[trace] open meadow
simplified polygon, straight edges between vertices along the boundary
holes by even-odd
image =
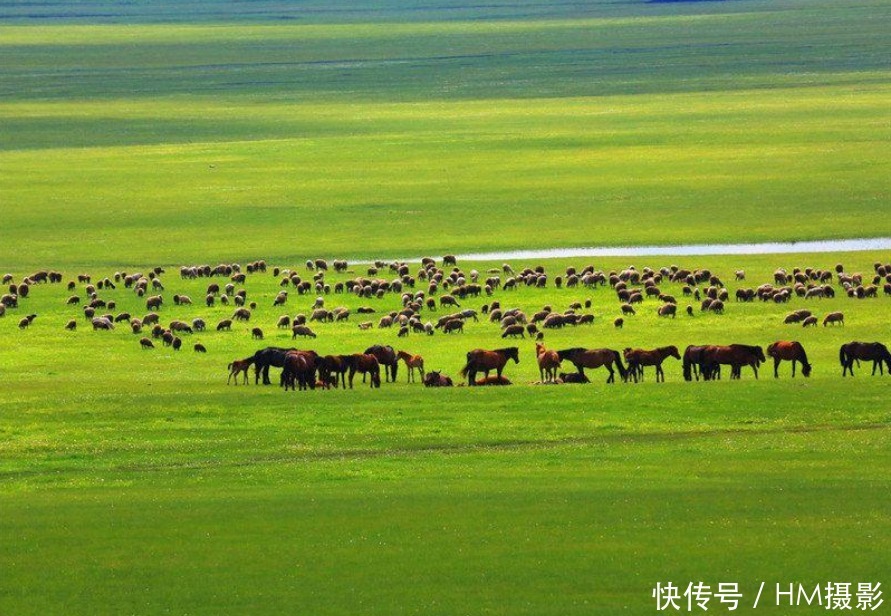
[[[891,4],[878,0],[845,3],[753,0],[682,2],[350,2],[92,2],[13,2],[0,8],[0,270],[17,282],[41,269],[62,272],[60,284],[37,284],[0,318],[0,614],[582,614],[653,613],[655,583],[739,583],[741,612],[751,611],[761,582],[768,584],[757,612],[788,614],[771,593],[776,584],[891,583],[891,413],[888,372],[872,376],[869,361],[843,379],[838,347],[852,340],[891,342],[891,298],[878,280],[875,297],[848,298],[835,267],[873,284],[874,264],[891,262],[889,252],[510,260],[514,271],[542,266],[548,283],[458,299],[460,307],[444,307],[419,279],[414,289],[437,301],[420,312],[422,324],[458,310],[476,310],[461,333],[407,334],[377,325],[384,314],[403,309],[399,292],[369,298],[333,291],[336,284],[359,278],[395,280],[387,264],[403,258],[417,277],[420,257],[532,248],[891,237],[888,203],[891,172]],[[534,336],[508,340],[481,309],[495,301],[532,315],[546,305],[561,313],[578,301],[591,323],[543,331],[547,348],[638,348],[799,340],[814,370],[807,379],[769,361],[734,380],[685,382],[679,359],[665,360],[665,382],[608,382],[604,369],[588,369],[589,385],[539,385]],[[408,381],[402,364],[395,383],[285,393],[277,384],[227,385],[228,364],[269,345],[316,350],[320,355],[358,353],[376,343],[410,351],[456,381],[470,349],[517,346],[520,362],[504,368],[512,386],[432,388]],[[625,316],[611,285],[556,287],[555,277],[589,266],[604,272],[668,268],[709,269],[729,293],[722,315],[703,311],[678,281],[658,284],[679,303],[676,318],[657,316],[661,301],[649,296]],[[98,332],[84,316],[88,282],[156,268],[163,287],[140,296],[121,282],[96,290],[109,314],[143,318],[148,295],[161,294],[160,322],[205,320],[208,330],[180,335],[183,347],[143,349],[126,319]],[[205,305],[208,283],[230,283],[229,276],[180,278],[180,266],[257,261],[269,266],[233,285],[257,306],[228,332],[215,327],[235,312],[234,297]],[[777,268],[830,271],[834,298],[736,302],[735,290],[773,283]],[[299,294],[278,267],[311,281],[306,259],[348,259],[348,271],[325,273],[332,292]],[[327,308],[349,308],[348,321],[308,323],[318,337],[294,339],[280,316],[310,315],[319,295]],[[458,267],[507,280],[502,263],[459,260]],[[817,328],[782,322],[800,308],[818,316]],[[844,312],[844,326],[818,323],[835,311]],[[709,612],[728,609],[714,597]]]

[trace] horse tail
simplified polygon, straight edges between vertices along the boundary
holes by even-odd
[[[462,377],[466,377],[471,367],[472,363],[469,359],[465,366],[461,369],[460,374]]]
[[[846,365],[847,361],[847,357],[845,345],[840,346],[839,355],[839,360],[842,367]]]
[[[612,350],[617,368],[622,379],[626,380],[628,374],[621,360],[621,355],[619,351]]]

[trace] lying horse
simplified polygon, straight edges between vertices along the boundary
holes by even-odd
[[[774,358],[774,376],[778,379],[778,367],[781,361],[785,360],[792,362],[792,377],[795,378],[796,362],[801,362],[802,366],[801,372],[804,377],[809,377],[812,370],[812,366],[808,361],[806,353],[802,345],[796,341],[779,341],[772,344],[767,347],[767,356]]]
[[[574,364],[579,374],[584,376],[584,369],[589,368],[594,369],[603,366],[609,371],[609,376],[606,383],[615,383],[615,372],[613,369],[613,363],[619,372],[620,376],[624,381],[627,377],[627,372],[621,360],[621,356],[619,352],[611,349],[589,349],[579,347],[557,351],[560,360],[568,360]]]
[[[863,342],[851,342],[841,346],[839,354],[840,362],[843,368],[843,377],[849,372],[853,377],[853,367],[854,361],[860,360],[869,361],[873,361],[873,366],[872,375],[874,375],[877,367],[881,375],[883,373],[882,362],[884,361],[887,366],[889,374],[891,374],[891,354],[885,345],[878,342],[867,343]]]
[[[453,382],[451,378],[447,376],[443,376],[440,371],[431,371],[424,376],[423,381],[425,387],[453,387]]]
[[[467,353],[466,358],[467,362],[460,372],[461,375],[468,378],[468,385],[473,386],[477,384],[476,379],[477,372],[483,371],[487,379],[491,370],[495,370],[500,379],[504,368],[509,359],[513,359],[515,363],[519,364],[519,351],[517,347],[511,347],[502,349],[492,350],[476,349]]]

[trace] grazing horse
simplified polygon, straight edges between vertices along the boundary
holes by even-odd
[[[542,382],[554,382],[557,377],[557,371],[561,364],[561,360],[558,353],[553,350],[548,350],[542,343],[536,343],[536,354]]]
[[[418,370],[423,382],[425,374],[424,365],[424,358],[420,355],[413,355],[404,351],[397,351],[397,358],[404,361],[408,370],[408,382],[415,382],[415,378],[414,374],[416,369]]]
[[[299,350],[294,348],[288,349],[277,347],[268,347],[255,353],[252,359],[255,366],[255,384],[258,384],[262,372],[263,382],[264,385],[270,385],[269,370],[271,366],[283,368],[287,352]]]
[[[364,351],[364,354],[369,354],[373,355],[377,358],[379,365],[384,366],[385,378],[387,382],[396,382],[398,367],[398,360],[397,355],[392,346],[386,345],[373,345]]]
[[[636,383],[639,375],[641,382],[643,379],[643,366],[655,366],[656,372],[656,382],[665,380],[662,364],[665,359],[669,357],[673,357],[680,360],[681,357],[676,346],[666,346],[657,348],[652,350],[636,349],[630,349],[625,353],[625,357],[627,364],[627,374],[632,377]]]
[[[423,380],[425,387],[453,387],[453,382],[450,377],[442,375],[440,371],[431,371],[426,374]]]
[[[707,346],[702,350],[700,358],[700,372],[705,380],[712,380],[717,377],[717,365],[731,365],[731,379],[740,379],[742,366],[747,365],[752,368],[756,379],[758,378],[758,367],[766,358],[761,347],[737,344],[732,344],[728,346]]]
[[[584,368],[589,368],[594,369],[602,366],[607,368],[609,372],[607,383],[615,383],[615,372],[612,367],[614,363],[619,372],[620,376],[624,381],[627,377],[627,372],[621,360],[621,356],[619,352],[615,350],[603,348],[599,349],[588,349],[580,347],[557,351],[561,361],[568,360],[574,364],[579,374],[584,375]]]
[[[318,363],[320,379],[329,385],[333,385],[336,389],[340,384],[345,390],[347,387],[346,378],[346,374],[349,369],[349,362],[346,356],[340,355],[328,355],[321,358]]]
[[[516,346],[502,349],[492,350],[476,349],[467,353],[466,358],[467,362],[460,372],[461,376],[468,378],[468,385],[472,386],[476,385],[476,373],[482,371],[488,378],[490,371],[495,370],[498,376],[501,377],[504,367],[509,359],[513,359],[515,363],[519,364],[519,350]]]
[[[840,346],[839,356],[840,362],[843,368],[843,377],[849,372],[853,377],[853,367],[854,361],[860,360],[869,361],[873,361],[873,366],[872,375],[874,375],[877,367],[881,375],[883,372],[882,361],[884,361],[888,369],[889,374],[891,374],[891,354],[885,345],[878,342],[867,343],[865,342],[851,342]]]
[[[229,376],[227,379],[227,386],[234,376],[235,380],[235,384],[238,385],[238,374],[243,372],[243,381],[246,386],[248,383],[248,375],[249,369],[254,360],[252,357],[241,360],[236,360],[228,364]]]
[[[796,362],[801,362],[802,366],[802,376],[809,377],[812,370],[812,366],[808,361],[806,353],[802,345],[796,341],[777,341],[767,347],[767,356],[774,358],[774,376],[778,379],[778,367],[781,361],[786,360],[792,362],[792,376],[795,377]]]
[[[283,369],[281,377],[281,384],[286,392],[290,387],[291,391],[295,389],[295,383],[298,385],[300,390],[315,389],[316,381],[316,373],[318,362],[318,355],[313,351],[290,351],[285,356],[283,364]]]
[[[363,379],[366,374],[371,374],[371,382],[370,386],[373,388],[380,388],[381,383],[380,378],[380,364],[376,356],[372,354],[355,354],[344,357],[349,366],[349,389],[353,388],[354,375],[358,372],[363,373]]]
[[[692,381],[694,377],[698,382],[700,374],[699,367],[701,363],[702,351],[708,347],[704,346],[688,345],[683,356],[683,373],[685,381]],[[720,366],[715,366],[715,378],[720,378]]]

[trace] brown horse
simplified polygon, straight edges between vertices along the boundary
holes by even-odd
[[[413,355],[404,351],[397,351],[397,358],[403,360],[408,370],[408,382],[415,382],[415,378],[414,374],[416,369],[418,370],[423,381],[425,375],[424,364],[424,358],[420,355]]]
[[[288,388],[295,390],[295,383],[300,390],[315,389],[316,381],[316,373],[319,356],[313,351],[290,351],[285,355],[281,380],[281,384],[287,392]]]
[[[326,383],[335,387],[342,386],[345,390],[347,387],[346,378],[346,374],[349,369],[349,363],[346,356],[340,355],[329,355],[322,357],[319,361],[319,378]]]
[[[467,362],[459,374],[468,378],[468,385],[472,386],[476,384],[476,373],[482,371],[488,378],[490,371],[495,370],[498,377],[501,377],[504,367],[509,359],[513,359],[515,363],[519,364],[519,351],[517,347],[511,347],[502,349],[492,350],[476,349],[467,353],[466,358]]]
[[[812,366],[808,361],[806,353],[802,345],[796,341],[777,341],[767,347],[767,355],[774,359],[774,372],[775,378],[778,378],[778,367],[781,361],[785,360],[792,362],[792,376],[795,377],[796,362],[801,362],[802,366],[801,372],[804,377],[809,377],[812,370]]]
[[[353,388],[354,375],[358,372],[363,373],[363,379],[366,374],[371,375],[370,384],[371,388],[380,388],[381,384],[380,375],[380,364],[376,356],[372,354],[352,354],[354,355],[344,356],[349,366],[349,388]]]
[[[553,350],[548,350],[542,343],[536,343],[536,352],[538,364],[540,371],[540,377],[542,382],[554,382],[557,377],[557,371],[561,364],[561,360],[558,353]]]
[[[603,366],[610,372],[606,383],[615,383],[615,372],[613,369],[613,363],[619,372],[620,376],[624,381],[627,377],[627,372],[621,360],[621,356],[619,352],[611,349],[588,349],[579,347],[557,351],[560,360],[568,360],[574,364],[579,374],[583,375],[585,367],[593,369]]]
[[[702,352],[708,346],[700,345],[689,345],[685,350],[683,357],[683,373],[685,381],[691,381],[695,378],[698,382],[700,374],[699,367],[701,363]],[[716,371],[715,378],[720,378],[720,366],[716,366]]]
[[[431,371],[426,374],[423,380],[425,387],[453,387],[453,382],[450,377],[442,375],[440,371]]]
[[[242,360],[236,360],[228,364],[229,376],[227,379],[227,386],[234,376],[235,380],[235,384],[238,385],[238,374],[242,373],[244,377],[244,384],[248,384],[248,375],[249,369],[253,362],[253,358],[249,358]]]
[[[625,353],[625,357],[627,364],[627,374],[637,382],[639,377],[642,382],[643,379],[643,366],[655,366],[656,372],[656,382],[665,380],[662,364],[665,359],[669,357],[673,357],[680,360],[681,357],[676,346],[666,346],[657,348],[652,350],[636,349],[630,349]]]
[[[722,365],[731,365],[731,379],[740,379],[742,366],[747,365],[752,368],[756,379],[758,378],[758,368],[762,362],[766,362],[766,358],[761,347],[737,344],[733,344],[726,346],[707,346],[702,352],[700,358],[700,372],[704,380],[714,380],[717,375],[717,366]]]
[[[369,354],[373,355],[377,358],[379,365],[384,367],[385,375],[386,382],[396,382],[398,366],[398,359],[395,351],[392,346],[386,345],[373,345],[365,350],[363,354]]]
[[[889,374],[891,374],[891,354],[885,345],[878,342],[867,343],[863,342],[851,342],[841,346],[839,354],[840,362],[843,368],[843,377],[849,372],[853,377],[853,365],[855,361],[863,360],[866,361],[873,361],[873,366],[872,375],[874,375],[877,367],[881,375],[883,372],[882,361],[884,361],[888,369]]]
[[[511,385],[512,383],[510,380],[503,376],[487,376],[483,378],[475,381],[474,386],[502,386]]]

